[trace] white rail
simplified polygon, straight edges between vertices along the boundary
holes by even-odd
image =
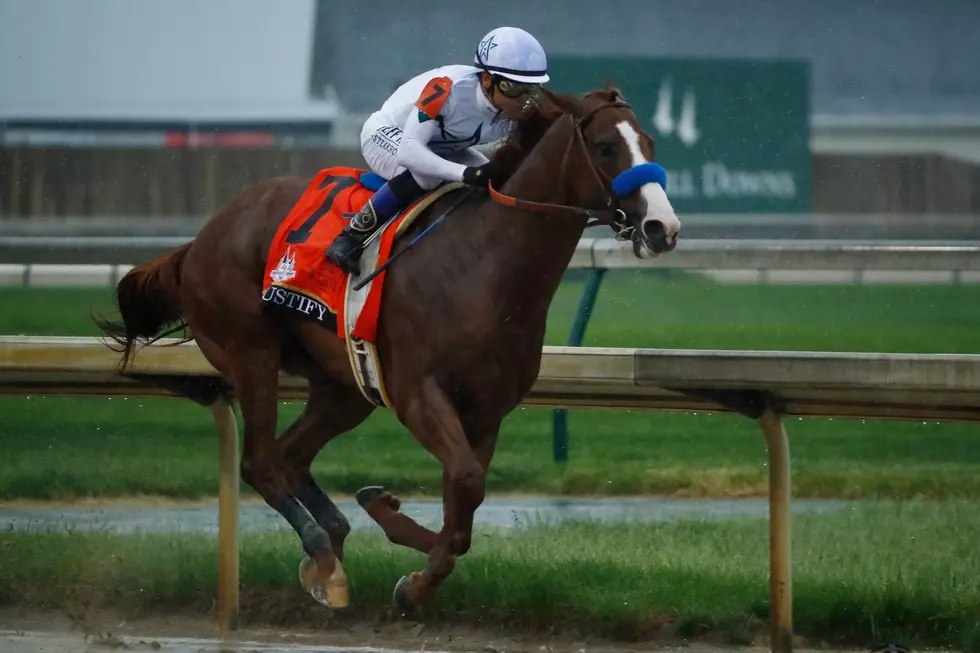
[[[608,238],[582,238],[568,267],[572,269],[678,269],[700,271],[719,280],[758,283],[980,283],[980,242],[968,241],[913,243],[906,241],[861,241],[762,239],[697,239],[681,240],[676,250],[664,256],[643,260],[634,258],[629,244]],[[185,237],[110,238],[0,237],[0,286],[111,286],[137,262],[150,260],[190,240]]]

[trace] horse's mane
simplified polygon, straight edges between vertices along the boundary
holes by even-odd
[[[549,91],[530,104],[514,123],[514,127],[490,159],[498,166],[500,181],[494,184],[498,188],[516,172],[526,158],[555,122],[564,115],[567,108],[579,105],[585,98],[600,98],[609,101],[619,98],[619,91],[608,84],[606,88],[594,90],[579,96],[556,93]]]
[[[514,127],[493,155],[492,160],[500,175],[500,185],[514,174],[526,158],[552,125],[562,114],[560,110],[550,103],[535,102],[528,107],[514,123]]]

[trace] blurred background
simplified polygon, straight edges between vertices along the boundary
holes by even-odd
[[[657,143],[657,159],[670,171],[670,197],[684,218],[684,237],[975,238],[980,201],[980,84],[972,41],[980,21],[980,3],[970,0],[824,0],[609,0],[599,3],[576,0],[399,3],[380,0],[229,0],[152,2],[143,0],[5,0],[0,5],[0,214],[4,233],[160,233],[191,236],[209,214],[252,181],[283,174],[309,175],[331,165],[365,165],[357,148],[360,124],[398,84],[423,70],[450,62],[469,63],[480,36],[499,24],[519,25],[537,36],[548,52],[553,89],[575,91],[602,84],[608,76],[621,86]]]

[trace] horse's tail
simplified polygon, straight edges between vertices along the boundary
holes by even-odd
[[[124,354],[119,369],[125,369],[134,354],[133,345],[142,340],[145,345],[180,331],[186,332],[179,342],[191,341],[194,337],[186,335],[187,326],[183,319],[180,298],[181,270],[192,243],[187,243],[166,255],[135,267],[121,278],[113,295],[122,320],[114,323],[100,316],[93,316],[93,320],[105,336],[121,347],[107,346]]]

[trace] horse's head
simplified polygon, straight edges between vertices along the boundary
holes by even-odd
[[[654,139],[642,127],[620,91],[607,83],[606,88],[591,91],[579,97],[557,94],[542,88],[543,95],[569,118],[563,127],[571,131],[563,163],[563,178],[569,180],[566,191],[570,203],[585,208],[616,209],[618,238],[632,238],[634,254],[638,257],[647,258],[672,249],[676,246],[680,223],[666,195],[666,174],[659,164],[654,163]]]

